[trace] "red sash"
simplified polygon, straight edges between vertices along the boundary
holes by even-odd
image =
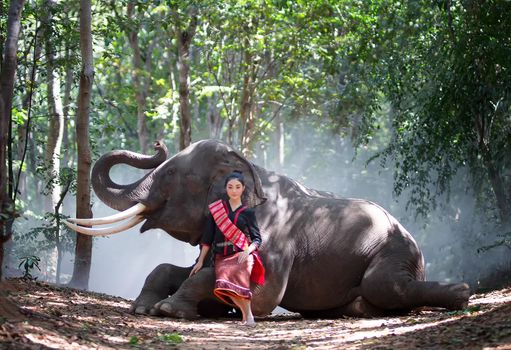
[[[217,226],[223,234],[226,239],[231,242],[237,247],[242,250],[248,249],[249,243],[247,238],[243,232],[228,218],[228,213],[221,199],[209,204],[209,209]],[[252,253],[254,256],[254,265],[250,277],[251,281],[259,285],[263,285],[265,280],[265,270],[257,250]]]

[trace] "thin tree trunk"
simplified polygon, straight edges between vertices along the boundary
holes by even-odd
[[[45,211],[54,213],[55,216],[61,213],[53,211],[55,208],[59,209],[58,203],[60,196],[61,188],[58,180],[60,172],[60,152],[62,147],[62,143],[64,122],[60,83],[60,77],[56,63],[56,49],[53,44],[52,38],[53,26],[53,14],[56,4],[55,0],[44,0],[45,15],[43,20],[46,56],[47,97],[49,123],[45,154],[46,181],[48,192],[45,198]],[[55,278],[56,283],[60,284],[59,275],[59,256],[61,255],[59,239],[60,237],[60,228],[57,224],[55,228],[55,248],[54,252],[57,256],[57,272]]]
[[[255,97],[255,78],[254,73],[255,69],[252,55],[247,48],[244,54],[244,63],[245,71],[242,92],[242,96],[240,104],[240,120],[241,124],[240,137],[240,141],[242,153],[247,157],[253,156],[253,149],[252,145],[255,122],[256,107],[254,99]]]
[[[177,44],[178,57],[177,66],[179,77],[180,120],[180,150],[181,150],[189,146],[191,142],[191,117],[189,83],[189,64],[190,44],[195,33],[198,21],[197,11],[195,8],[191,11],[190,18],[190,22],[187,29],[182,30],[181,25],[181,20],[177,11],[174,11],[175,27],[175,33]]]
[[[133,70],[132,77],[135,87],[135,96],[137,104],[137,130],[140,148],[142,153],[146,155],[148,148],[148,142],[147,127],[145,118],[146,102],[146,97],[144,92],[141,74],[143,70],[142,57],[138,39],[138,28],[133,29],[128,31],[128,37],[130,45],[133,51],[133,55],[132,57],[134,69]],[[131,1],[128,4],[127,14],[128,12],[128,18],[132,19],[136,3],[137,2]]]
[[[0,76],[0,212],[8,214],[8,219],[0,218],[0,282],[2,279],[2,274],[4,251],[4,243],[8,241],[12,235],[12,224],[14,219],[14,215],[11,189],[13,179],[8,177],[8,168],[6,163],[8,158],[7,154],[11,140],[9,138],[11,127],[11,115],[12,103],[14,92],[14,85],[17,63],[17,58],[18,40],[21,28],[20,24],[22,11],[25,0],[12,0],[10,4],[7,22],[7,33],[3,55]]]
[[[66,43],[66,58],[65,85],[63,105],[64,126],[63,133],[63,156],[62,163],[64,167],[68,167],[70,164],[70,147],[71,143],[69,131],[69,122],[70,118],[69,113],[71,101],[71,92],[73,84],[74,79],[72,65],[68,62],[70,62],[71,51],[69,47],[69,43]]]
[[[91,183],[90,175],[91,163],[91,153],[89,141],[89,117],[92,87],[94,75],[91,26],[91,0],[80,0],[80,44],[82,60],[82,69],[80,77],[80,81],[77,105],[76,122],[76,134],[78,157],[77,184],[76,203],[76,218],[88,218],[92,217],[91,205],[91,195],[90,191]],[[92,250],[92,237],[80,234],[77,234],[77,238],[75,254],[74,270],[70,285],[77,288],[87,289],[89,280]]]
[[[150,83],[150,79],[144,76],[144,72],[150,72],[152,68],[152,55],[157,42],[158,37],[157,33],[146,49],[145,55],[145,63],[144,61],[139,43],[138,33],[140,28],[131,26],[130,25],[127,34],[130,45],[133,51],[133,68],[132,78],[135,86],[137,106],[137,129],[140,147],[143,154],[149,153],[149,137],[145,113],[147,108],[147,103],[146,99],[149,91]],[[128,3],[127,12],[129,19],[133,19],[135,10],[136,2],[132,1]]]
[[[17,155],[17,159],[21,161],[27,168],[26,172],[18,168],[19,174],[17,188],[21,198],[26,199],[28,190],[26,173],[35,173],[35,169],[32,169],[26,159],[26,151],[28,147],[30,135],[29,124],[29,120],[28,119],[18,126],[17,132],[18,136]],[[40,29],[36,29],[37,31],[34,46],[32,61],[32,66],[26,80],[25,84],[27,87],[26,93],[22,100],[22,108],[27,111],[30,116],[30,111],[32,102],[33,94],[37,80],[37,63],[40,59],[42,51],[42,32]]]
[[[57,261],[56,272],[56,276],[55,281],[57,285],[60,285],[61,269],[62,262],[63,252],[61,241],[60,231],[61,230],[57,229],[56,236]],[[56,227],[59,228],[61,223],[60,220],[60,210],[63,202],[69,190],[71,183],[69,180],[59,195],[59,199],[54,208],[55,222]]]
[[[274,143],[275,170],[278,172],[282,172],[284,165],[284,148],[285,144],[284,133],[284,125],[279,114],[276,114],[274,123],[275,125],[274,140],[273,145]],[[278,107],[272,104],[273,113],[279,113],[275,111]]]
[[[500,218],[503,223],[507,224],[511,222],[511,206],[510,199],[507,198],[504,181],[498,170],[492,155],[488,140],[491,133],[491,120],[489,120],[484,117],[484,107],[480,107],[483,111],[479,111],[475,119],[475,130],[478,136],[478,145],[484,165],[488,174],[489,181],[492,187],[493,192],[495,196],[497,206]]]
[[[210,138],[220,139],[221,137],[224,120],[221,116],[220,110],[217,108],[217,104],[220,100],[221,97],[226,108],[225,101],[221,91],[220,93],[215,93],[207,99],[207,103],[208,109],[207,116],[209,131]],[[215,80],[220,87],[220,78],[223,73],[223,67],[221,59],[219,62],[218,68],[216,72],[210,69],[210,73],[215,75]],[[226,109],[226,114],[228,111]]]
[[[208,112],[207,110],[207,115],[209,130],[209,134],[210,138],[221,139],[222,135],[222,129],[224,121],[220,114],[220,110],[216,107],[219,100],[218,94],[216,93],[212,96],[208,97],[207,102]]]
[[[56,49],[52,42],[53,11],[56,5],[55,0],[45,0],[45,6],[46,14],[44,22],[46,45],[45,43],[47,71],[47,97],[49,113],[49,121],[48,136],[46,146],[45,159],[47,179],[50,186],[48,195],[46,201],[46,212],[52,212],[56,204],[59,200],[61,190],[57,180],[58,180],[60,169],[60,152],[62,144],[64,122],[60,83],[60,78],[56,64]]]
[[[496,200],[497,206],[500,216],[501,221],[505,224],[511,223],[511,208],[510,203],[506,195],[506,191],[502,177],[498,171],[490,151],[487,145],[483,145],[481,150],[483,159]]]

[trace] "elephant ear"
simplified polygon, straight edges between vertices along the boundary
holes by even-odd
[[[244,157],[234,150],[229,150],[215,169],[213,174],[210,188],[208,194],[208,204],[221,198],[225,200],[225,179],[228,174],[235,170],[241,171],[243,174],[245,182],[245,190],[242,199],[243,203],[249,207],[254,207],[263,204],[266,200],[262,187],[261,180],[255,168],[255,166]]]

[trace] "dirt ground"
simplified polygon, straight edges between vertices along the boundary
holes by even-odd
[[[19,321],[13,321],[6,311],[7,300],[3,300],[4,307],[0,307],[0,349],[229,349],[450,349],[511,349],[511,288],[471,296],[469,308],[458,312],[437,309],[421,310],[405,316],[370,319],[356,319],[348,318],[332,320],[325,319],[305,320],[296,314],[274,315],[259,319],[256,327],[252,328],[240,325],[237,319],[204,319],[189,321],[133,315],[129,313],[130,301],[102,294],[57,287],[44,283],[15,279],[3,284],[4,294],[20,308]]]

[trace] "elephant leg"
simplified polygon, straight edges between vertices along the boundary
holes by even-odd
[[[403,311],[423,306],[440,307],[452,310],[461,309],[465,308],[468,304],[468,300],[470,296],[470,290],[468,285],[464,283],[454,284],[447,284],[436,282],[422,281],[423,276],[415,276],[403,268],[406,264],[391,258],[376,259],[368,269],[362,280],[361,287],[362,291],[361,295],[371,304],[387,310]]]
[[[298,311],[302,316],[307,319],[328,318],[336,319],[344,316],[351,317],[363,318],[378,317],[385,316],[385,310],[377,307],[371,304],[361,296],[358,296],[351,302],[346,305],[340,307],[324,310],[310,310]]]
[[[253,289],[253,296],[251,305],[253,314],[256,316],[264,316],[270,314],[276,307],[280,305],[285,295],[288,280],[292,264],[291,254],[285,254],[285,250],[283,247],[281,254],[272,256],[265,256],[263,260],[266,271],[266,281],[263,287],[257,287]]]
[[[201,269],[198,273],[186,279],[175,293],[169,297],[160,301],[155,304],[151,314],[155,315],[159,315],[177,318],[196,319],[199,315],[209,317],[227,316],[228,312],[232,310],[232,307],[219,303],[213,293],[215,278],[215,272],[213,267],[207,267]]]
[[[147,277],[143,287],[139,295],[130,307],[130,312],[138,314],[149,314],[156,303],[176,292],[189,275],[191,268],[185,268],[169,264],[159,264]]]

